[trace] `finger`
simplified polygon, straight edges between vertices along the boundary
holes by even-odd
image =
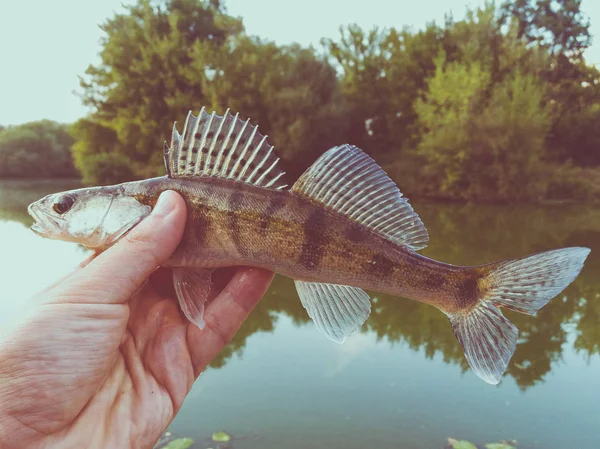
[[[205,313],[205,329],[201,330],[190,324],[188,332],[188,344],[196,376],[233,337],[241,325],[266,292],[274,276],[273,272],[257,268],[242,268],[237,271],[229,282],[214,300],[208,304]]]
[[[165,191],[160,197],[151,214],[113,246],[92,260],[75,274],[65,283],[60,286],[60,291],[56,292],[61,302],[123,303],[137,291],[154,271],[172,255],[181,239],[186,221],[186,206],[184,200],[174,191]],[[69,295],[65,292],[74,292]]]

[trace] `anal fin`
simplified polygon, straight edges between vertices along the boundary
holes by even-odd
[[[203,318],[205,306],[210,294],[211,288],[211,275],[214,270],[204,269],[173,268],[173,277],[174,285],[180,307],[187,319],[203,330],[205,324]]]
[[[310,282],[296,280],[295,283],[301,302],[319,330],[332,340],[338,343],[342,343],[351,335],[363,325],[370,313],[371,307],[369,295],[360,288],[342,285]]]

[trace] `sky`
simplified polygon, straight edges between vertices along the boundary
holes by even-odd
[[[83,74],[88,65],[99,61],[101,31],[98,26],[115,13],[123,10],[122,4],[132,0],[32,0],[26,1],[0,0],[0,125],[11,125],[44,118],[66,123],[72,122],[89,113],[75,93],[79,88],[78,76]],[[229,14],[243,18],[247,32],[284,44],[296,42],[306,45],[317,44],[322,37],[338,38],[340,25],[355,23],[368,30],[374,26],[400,28],[406,25],[419,29],[432,19],[441,24],[445,12],[451,11],[455,18],[461,18],[467,6],[483,5],[484,0],[346,0],[307,0],[288,2],[280,0],[225,0]],[[588,61],[600,64],[600,0],[583,0],[582,9],[591,19],[591,31],[598,41],[586,54]],[[191,109],[199,109],[200,105],[190,105]]]

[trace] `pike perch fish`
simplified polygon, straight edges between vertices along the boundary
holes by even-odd
[[[361,327],[370,314],[370,297],[363,289],[405,297],[435,306],[447,316],[472,370],[486,382],[498,385],[516,348],[518,330],[499,310],[503,307],[532,315],[576,279],[590,250],[582,247],[559,249],[479,266],[455,266],[424,257],[417,252],[428,244],[428,231],[403,194],[376,162],[357,147],[346,144],[329,149],[288,189],[276,155],[257,127],[227,112],[221,117],[202,110],[197,118],[189,112],[181,136],[174,124],[170,146],[165,143],[166,176],[109,186],[85,188],[48,195],[27,208],[36,222],[31,229],[43,237],[75,242],[95,250],[104,250],[117,241],[150,213],[161,192],[174,189],[187,201],[188,217],[182,241],[166,266],[173,267],[173,280],[181,310],[190,321],[203,328],[203,311],[210,287],[212,271],[219,267],[256,265],[293,278],[301,301],[318,329],[339,344]]]

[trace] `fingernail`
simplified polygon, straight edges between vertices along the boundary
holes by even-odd
[[[165,216],[169,214],[175,207],[175,203],[170,197],[167,190],[160,195],[158,200],[152,212],[155,215],[160,215]]]

